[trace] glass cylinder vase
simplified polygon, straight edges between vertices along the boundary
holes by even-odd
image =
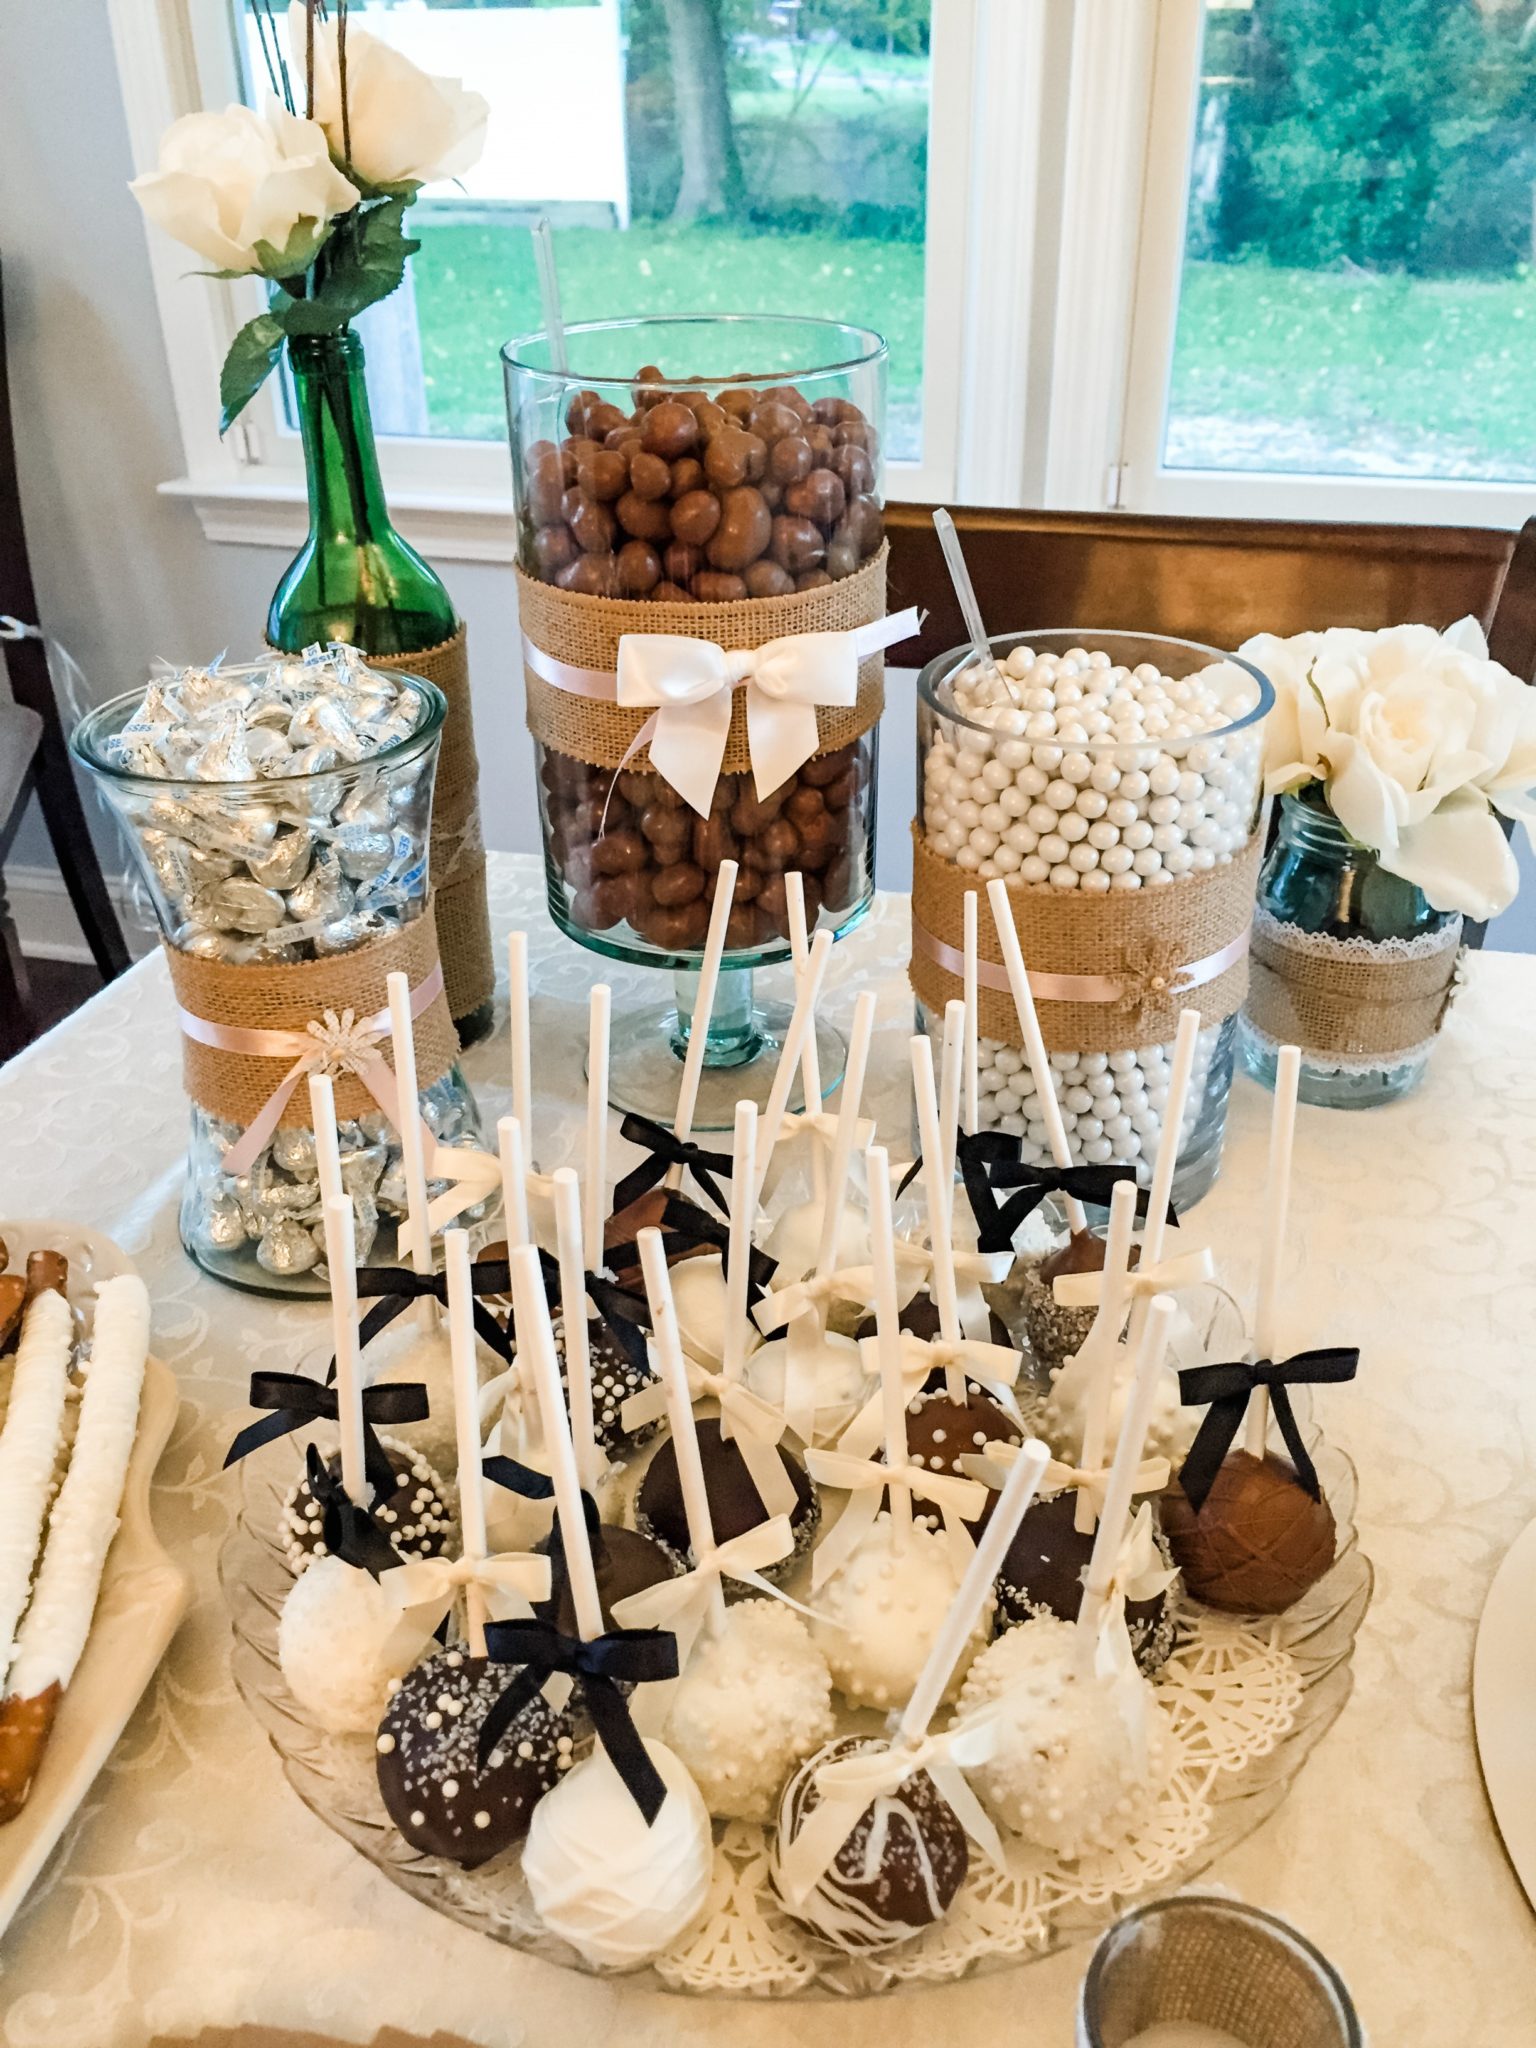
[[[1383,868],[1374,851],[1350,840],[1316,784],[1281,799],[1278,829],[1260,875],[1251,988],[1241,1023],[1241,1058],[1249,1074],[1272,1089],[1279,1048],[1288,1041],[1301,1047],[1300,1100],[1319,1106],[1365,1109],[1402,1097],[1421,1081],[1453,989],[1462,925],[1460,914],[1435,910],[1420,888]]]
[[[789,1010],[753,1000],[752,972],[790,957],[786,874],[801,875],[809,928],[846,933],[872,902],[881,663],[878,643],[859,653],[856,698],[815,698],[814,744],[782,774],[766,775],[748,700],[753,650],[808,634],[876,630],[885,613],[882,468],[886,349],[879,336],[838,323],[794,318],[702,317],[595,322],[567,330],[561,364],[546,335],[527,336],[503,350],[518,524],[520,609],[551,917],[569,936],[602,955],[673,972],[675,1001],[614,1022],[610,1076],[614,1104],[670,1122],[691,1024],[698,969],[720,862],[739,866],[694,1127],[729,1128],[738,1097],[765,1098]],[[694,638],[720,649],[718,691],[733,707],[699,780],[680,790],[655,739],[671,708],[619,689],[618,642],[644,634]],[[841,1073],[842,1042],[818,1022],[819,1084],[830,1091]]]
[[[329,748],[316,772],[234,782],[134,771],[120,736],[142,710],[143,691],[118,697],[92,711],[72,735],[72,751],[104,790],[138,864],[168,949],[198,960],[254,970],[344,959],[418,924],[429,903],[428,842],[434,775],[446,703],[432,684],[391,674],[386,681],[415,719],[410,733],[361,760],[343,761]],[[283,1121],[236,1172],[226,1167],[252,1119],[232,1118],[194,1096],[179,1228],[188,1253],[210,1275],[255,1293],[325,1295],[324,1231],[307,1089],[301,1080]],[[396,1230],[405,1213],[404,1169],[398,1133],[371,1101],[366,1111],[340,1119],[341,1173],[352,1202],[359,1263],[395,1263],[406,1256]],[[481,1132],[474,1100],[456,1064],[449,1064],[420,1093],[420,1117],[446,1147],[480,1146]],[[435,942],[426,944],[427,972],[436,962]]]

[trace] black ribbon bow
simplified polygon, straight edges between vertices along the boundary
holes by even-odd
[[[1024,1163],[1020,1156],[1022,1141],[1017,1135],[991,1131],[960,1137],[957,1149],[961,1175],[979,1231],[978,1250],[986,1254],[1011,1249],[1018,1228],[1052,1192],[1075,1199],[1085,1205],[1108,1208],[1116,1185],[1137,1180],[1134,1165],[1093,1164],[1064,1168]],[[1147,1190],[1139,1189],[1136,1214],[1145,1215]],[[1004,1201],[997,1200],[998,1189],[1016,1190]],[[1178,1221],[1170,1202],[1167,1220]]]
[[[587,1292],[601,1323],[627,1362],[647,1380],[654,1378],[646,1338],[650,1315],[646,1300],[600,1275],[589,1272],[584,1275]]]
[[[273,1412],[239,1430],[226,1455],[224,1468],[281,1437],[316,1421],[339,1421],[338,1390],[304,1375],[258,1371],[251,1376],[249,1398],[251,1406]],[[422,1383],[385,1383],[361,1390],[366,1475],[371,1489],[370,1507],[375,1507],[394,1489],[395,1475],[376,1433],[377,1425],[392,1426],[424,1420],[429,1412],[426,1390]]]
[[[496,1453],[482,1458],[482,1473],[487,1480],[520,1497],[532,1501],[550,1500],[554,1495],[553,1479],[529,1467],[507,1454]]]
[[[634,1723],[619,1684],[661,1681],[678,1676],[679,1664],[675,1635],[659,1630],[614,1631],[587,1641],[563,1634],[548,1620],[524,1619],[487,1625],[487,1655],[494,1661],[523,1667],[489,1709],[479,1735],[478,1760],[483,1770],[502,1736],[553,1673],[563,1673],[573,1680],[605,1750],[649,1826],[654,1822],[666,1798],[666,1788]]]
[[[364,1570],[375,1579],[403,1562],[384,1531],[369,1511],[351,1499],[345,1489],[338,1472],[333,1472],[312,1441],[306,1447],[307,1482],[312,1496],[322,1510],[321,1536],[327,1552],[347,1564]]]
[[[724,1271],[729,1272],[729,1226],[676,1190],[668,1192],[660,1220],[668,1235],[667,1251],[671,1253],[706,1247],[720,1251]],[[776,1268],[776,1261],[754,1245],[749,1252],[748,1275],[748,1305],[750,1309],[766,1290]],[[638,1246],[634,1242],[613,1247],[605,1254],[610,1270],[623,1271],[638,1265]],[[650,1320],[648,1304],[641,1302],[646,1328]]]
[[[1205,1365],[1181,1370],[1179,1377],[1183,1405],[1210,1404],[1179,1475],[1180,1485],[1197,1514],[1205,1502],[1222,1463],[1241,1428],[1251,1395],[1260,1388],[1268,1391],[1275,1419],[1303,1489],[1315,1500],[1322,1498],[1317,1472],[1301,1436],[1287,1388],[1296,1384],[1339,1384],[1354,1379],[1360,1357],[1357,1347],[1331,1347],[1302,1352],[1278,1363],[1267,1359]]]
[[[642,1148],[650,1155],[620,1180],[614,1188],[613,1209],[618,1213],[659,1184],[674,1165],[691,1172],[700,1188],[725,1215],[729,1201],[720,1188],[717,1176],[730,1177],[734,1161],[730,1153],[707,1150],[694,1141],[679,1139],[672,1130],[641,1115],[632,1113],[623,1116],[620,1128],[621,1137]]]
[[[433,1298],[446,1308],[447,1286],[446,1273],[420,1275],[403,1267],[362,1267],[355,1272],[358,1299],[372,1299],[376,1304],[365,1313],[359,1327],[359,1344],[365,1348],[418,1299]],[[510,1293],[510,1268],[507,1261],[483,1261],[470,1266],[471,1297],[500,1295]],[[509,1361],[513,1352],[509,1336],[476,1298],[471,1301],[474,1328],[483,1342],[503,1361]],[[328,1384],[335,1375],[335,1359],[333,1354],[327,1373]]]

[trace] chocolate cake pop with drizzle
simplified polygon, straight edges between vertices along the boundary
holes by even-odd
[[[895,1945],[935,1923],[947,1911],[968,1870],[967,1834],[1000,1869],[1004,1858],[994,1830],[965,1781],[960,1765],[990,1757],[996,1733],[990,1726],[956,1723],[943,1735],[930,1734],[931,1720],[953,1686],[990,1599],[991,1576],[1048,1459],[1047,1447],[1034,1440],[1023,1450],[1004,1487],[992,1525],[983,1535],[923,1661],[891,1742],[844,1738],[808,1761],[791,1782],[781,1803],[771,1879],[788,1912],[834,1945],[857,1954]]]
[[[658,1740],[644,1739],[643,1750],[650,1780],[641,1803],[601,1743],[536,1809],[522,1861],[534,1909],[548,1927],[595,1966],[628,1967],[643,1962],[687,1929],[705,1907],[714,1868],[710,1820],[698,1789],[676,1755]],[[514,1298],[522,1340],[530,1350],[552,1456],[558,1509],[581,1641],[592,1644],[603,1632],[574,1451],[566,1421],[536,1254],[526,1248],[513,1254]]]
[[[1168,1539],[1194,1597],[1229,1612],[1280,1613],[1314,1586],[1334,1562],[1337,1528],[1290,1408],[1288,1384],[1352,1379],[1359,1353],[1344,1349],[1309,1352],[1275,1365],[1300,1056],[1296,1047],[1284,1047],[1277,1066],[1253,1351],[1249,1366],[1196,1368],[1181,1377],[1187,1393],[1195,1400],[1214,1397],[1176,1486],[1164,1501]],[[1271,1388],[1290,1463],[1267,1450]],[[1246,1447],[1221,1458],[1241,1425],[1246,1404]]]
[[[815,1553],[811,1575],[819,1609],[811,1631],[828,1662],[835,1684],[850,1704],[889,1709],[908,1695],[953,1602],[971,1545],[963,1524],[985,1506],[985,1492],[975,1482],[918,1467],[907,1458],[905,1390],[897,1315],[893,1232],[887,1158],[882,1148],[870,1148],[870,1212],[885,1453],[883,1463],[842,1451],[810,1451],[808,1461],[822,1484],[850,1491],[841,1516]],[[946,1526],[938,1531],[913,1520],[913,1494],[940,1507]],[[889,1511],[880,1513],[881,1497],[889,1497]],[[986,1637],[981,1622],[974,1648]]]
[[[1060,1856],[1074,1857],[1121,1841],[1144,1813],[1161,1755],[1162,1712],[1148,1683],[1136,1670],[1123,1622],[1124,1580],[1132,1568],[1126,1540],[1132,1487],[1175,1307],[1166,1295],[1155,1300],[1139,1343],[1131,1404],[1112,1467],[1077,1623],[1033,1619],[999,1637],[970,1667],[960,1697],[961,1715],[990,1712],[996,1736],[990,1755],[968,1766],[970,1779],[992,1818]]]
[[[794,1764],[831,1734],[830,1675],[800,1616],[778,1598],[762,1571],[787,1557],[794,1543],[787,1517],[775,1517],[728,1544],[717,1544],[711,1522],[688,1384],[661,1240],[652,1232],[642,1234],[640,1249],[684,1493],[694,1571],[623,1603],[617,1616],[625,1625],[667,1628],[677,1636],[683,1672],[670,1692],[662,1734],[694,1777],[712,1813],[725,1817],[767,1821],[776,1809],[778,1793]],[[725,1579],[738,1588],[750,1586],[771,1597],[726,1605]]]
[[[466,1642],[440,1651],[410,1673],[393,1693],[375,1739],[380,1794],[395,1826],[413,1848],[475,1869],[524,1836],[536,1803],[569,1766],[574,1746],[572,1720],[536,1694],[482,1765],[479,1755],[481,1730],[505,1686],[505,1674],[487,1661],[485,1634],[489,1600],[508,1598],[525,1614],[528,1600],[548,1596],[549,1561],[527,1555],[489,1556],[478,1422],[478,1385],[471,1306],[468,1236],[452,1229],[444,1234],[450,1344],[453,1362],[463,1548],[456,1566],[405,1567],[384,1575],[380,1587],[399,1617],[430,1607],[422,1622],[428,1633],[456,1592],[463,1591]]]

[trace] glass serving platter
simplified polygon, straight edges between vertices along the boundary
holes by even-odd
[[[1372,1570],[1357,1541],[1355,1468],[1341,1452],[1318,1441],[1313,1454],[1338,1526],[1338,1552],[1331,1570],[1284,1616],[1243,1625],[1185,1602],[1179,1645],[1157,1689],[1177,1738],[1177,1768],[1142,1839],[1094,1867],[1061,1865],[1013,1843],[1006,1874],[975,1869],[945,1923],[879,1958],[855,1960],[823,1946],[787,1920],[766,1888],[765,1830],[738,1823],[717,1823],[715,1891],[699,1926],[633,1980],[643,1986],[705,1995],[801,1997],[864,1995],[1018,1965],[1098,1932],[1130,1903],[1185,1886],[1268,1818],[1349,1697],[1354,1641],[1372,1592]],[[388,1823],[377,1789],[371,1741],[322,1734],[299,1711],[282,1677],[276,1648],[278,1617],[292,1578],[276,1535],[282,1498],[302,1471],[302,1439],[296,1437],[242,1463],[243,1506],[221,1553],[220,1573],[234,1628],[233,1672],[242,1694],[279,1754],[287,1778],[303,1802],[392,1881],[433,1908],[497,1940],[568,1968],[589,1968],[569,1946],[543,1929],[532,1909],[515,1853],[471,1873],[413,1850]],[[848,1727],[874,1725],[868,1715],[847,1718]]]

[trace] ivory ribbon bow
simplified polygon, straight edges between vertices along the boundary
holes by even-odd
[[[823,1276],[804,1277],[772,1290],[759,1301],[753,1311],[753,1319],[764,1336],[771,1336],[807,1313],[821,1314],[835,1302],[867,1303],[873,1297],[874,1275],[872,1267],[865,1265],[834,1270]]]
[[[613,1618],[623,1628],[656,1628],[676,1635],[680,1665],[685,1666],[708,1614],[715,1582],[727,1578],[749,1585],[759,1594],[780,1600],[807,1618],[818,1618],[763,1575],[764,1568],[791,1555],[795,1541],[788,1516],[780,1514],[698,1555],[692,1571],[657,1583],[614,1603]]]
[[[211,1048],[249,1057],[293,1061],[236,1144],[224,1156],[223,1171],[232,1177],[246,1174],[270,1141],[296,1088],[311,1073],[354,1074],[398,1133],[401,1127],[402,1110],[394,1075],[378,1048],[393,1034],[388,1008],[360,1020],[350,1008],[311,1019],[302,1031],[249,1028],[213,1023],[183,1008],[177,1011],[183,1035]],[[449,1181],[450,1189],[429,1205],[428,1224],[433,1231],[440,1230],[464,1209],[499,1187],[499,1164],[493,1157],[477,1150],[442,1147],[423,1121],[422,1140],[427,1179]],[[410,993],[410,1009],[413,1020],[424,1014],[444,987],[440,963]]]
[[[1125,1616],[1127,1602],[1145,1602],[1168,1590],[1178,1571],[1165,1567],[1154,1540],[1150,1502],[1143,1502],[1133,1519],[1113,1569],[1108,1592],[1098,1614],[1090,1623],[1094,1630],[1093,1669],[1095,1676],[1108,1688],[1132,1738],[1135,1766],[1142,1774],[1146,1771],[1150,1739],[1149,1715],[1157,1710],[1148,1686],[1136,1664]]]
[[[869,656],[916,633],[919,613],[913,608],[851,631],[814,632],[780,637],[752,650],[727,651],[709,640],[679,635],[632,633],[621,636],[617,652],[617,703],[630,708],[654,707],[629,748],[626,759],[648,744],[652,765],[702,817],[707,815],[722,768],[736,690],[745,689],[748,748],[758,796],[764,798],[784,784],[818,749],[817,706],[851,708],[857,701],[859,665]]]
[[[955,1245],[949,1252],[956,1282],[957,1308],[962,1330],[968,1338],[983,1339],[991,1328],[990,1311],[981,1290],[983,1284],[999,1285],[1006,1279],[1013,1263],[1012,1249],[987,1253]],[[898,1271],[918,1272],[925,1278],[932,1275],[934,1260],[931,1246],[898,1238],[895,1248]]]
[[[690,1400],[715,1400],[738,1448],[761,1501],[770,1516],[789,1515],[796,1503],[793,1482],[776,1447],[785,1430],[785,1418],[776,1408],[741,1383],[685,1355]],[[657,1378],[628,1397],[621,1408],[621,1426],[631,1434],[666,1415],[667,1391],[658,1372]]]
[[[817,1591],[844,1568],[876,1522],[884,1489],[894,1483],[938,1507],[958,1576],[964,1569],[975,1547],[964,1523],[979,1517],[986,1503],[986,1490],[974,1480],[933,1470],[908,1462],[891,1465],[842,1450],[809,1449],[806,1454],[806,1466],[818,1484],[848,1491],[849,1497],[836,1524],[821,1539],[812,1557],[812,1588]]]
[[[973,1841],[998,1870],[1006,1868],[1001,1840],[962,1773],[987,1762],[995,1752],[999,1733],[999,1711],[991,1707],[937,1734],[929,1733],[916,1743],[876,1744],[829,1761],[815,1773],[820,1802],[808,1812],[791,1842],[780,1838],[777,1878],[788,1904],[801,1906],[835,1861],[869,1807],[875,1806],[873,1854],[879,1854],[887,1821],[879,1802],[892,1798],[914,1773],[925,1771]]]
[[[1090,1501],[1096,1521],[1102,1515],[1110,1467],[1079,1468],[1052,1458],[1046,1466],[1037,1491],[1042,1498],[1070,1490],[1083,1492]],[[1023,1446],[1001,1442],[990,1445],[984,1452],[962,1454],[958,1461],[962,1471],[994,1490],[1000,1490]],[[1172,1468],[1166,1457],[1145,1458],[1132,1476],[1132,1493],[1145,1495],[1163,1491],[1169,1483]]]
[[[549,1557],[507,1552],[476,1558],[470,1557],[421,1559],[403,1563],[381,1574],[378,1583],[387,1603],[400,1611],[402,1629],[419,1636],[423,1646],[452,1607],[460,1591],[474,1585],[484,1594],[488,1619],[501,1621],[530,1615],[534,1604],[550,1598],[551,1568]]]
[[[1152,1264],[1140,1265],[1124,1277],[1124,1298],[1127,1303],[1135,1299],[1189,1287],[1214,1280],[1214,1263],[1208,1246],[1182,1252]],[[1059,1305],[1074,1308],[1097,1307],[1103,1290],[1103,1272],[1058,1274],[1053,1285],[1054,1298]]]
[[[1006,1346],[965,1337],[950,1344],[943,1339],[925,1340],[905,1331],[901,1337],[902,1378],[908,1400],[918,1393],[932,1372],[955,1366],[984,1390],[1020,1427],[1024,1426],[1014,1390],[1023,1354]],[[868,1456],[879,1446],[883,1424],[881,1400],[878,1393],[872,1397],[840,1438],[838,1448],[857,1456]],[[878,1377],[878,1336],[862,1339],[861,1349],[871,1376]]]

